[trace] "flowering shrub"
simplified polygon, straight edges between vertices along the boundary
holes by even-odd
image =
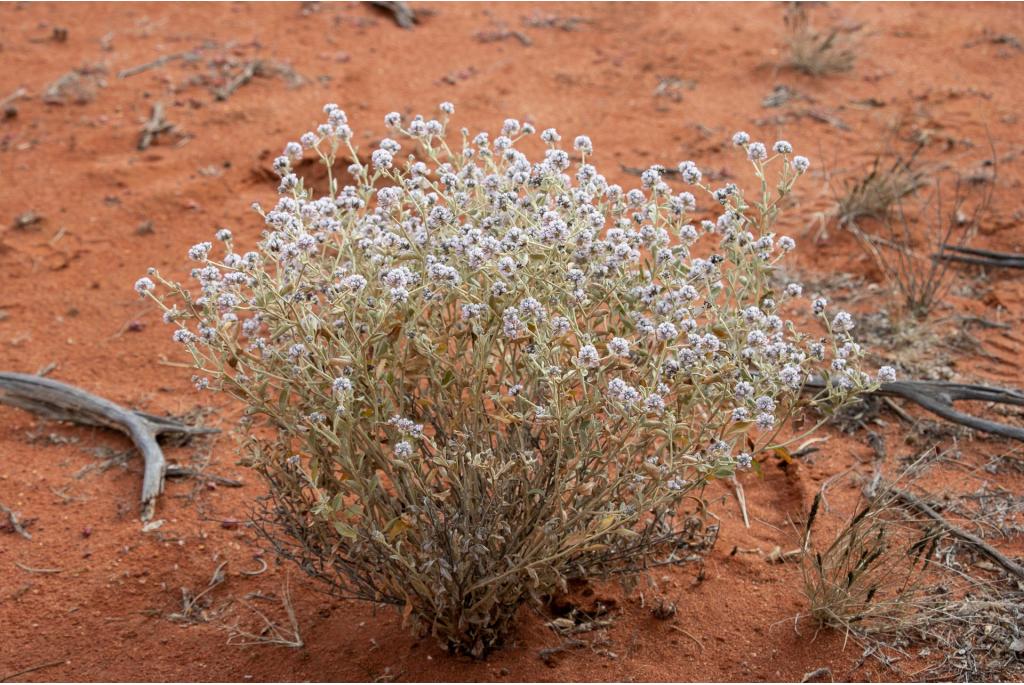
[[[692,192],[674,192],[657,166],[642,174],[642,187],[626,191],[606,180],[590,162],[592,143],[582,135],[565,151],[555,130],[543,130],[544,158],[533,162],[516,147],[532,145],[533,126],[506,119],[499,136],[446,135],[452,105],[444,103],[441,121],[387,115],[387,126],[412,140],[413,155],[389,137],[366,159],[354,150],[345,112],[328,104],[326,123],[287,146],[274,165],[281,177],[279,202],[262,214],[268,226],[255,251],[239,253],[228,230],[189,250],[197,292],[149,273],[170,292],[158,297],[151,278],[140,279],[135,289],[159,302],[197,367],[196,386],[224,389],[270,422],[273,436],[248,439],[248,460],[270,483],[266,533],[278,550],[346,596],[391,604],[454,651],[481,655],[506,636],[517,607],[563,588],[568,578],[628,571],[677,560],[684,498],[707,481],[750,466],[755,452],[774,443],[786,420],[805,403],[834,409],[874,382],[858,369],[860,350],[850,337],[853,321],[844,311],[829,317],[820,297],[811,304],[829,334],[817,340],[799,332],[777,312],[782,301],[802,297],[799,283],[774,292],[770,272],[795,242],[772,232],[781,201],[810,163],[782,140],[770,149],[741,133],[735,136],[761,184],[751,201],[733,184],[713,190],[692,161],[678,167],[683,182],[709,195],[718,219],[696,221],[697,201]],[[330,173],[328,196],[315,198],[291,169],[311,149]],[[824,393],[801,401],[801,385],[812,371],[828,380]],[[355,184],[340,188],[333,168],[344,153]]]

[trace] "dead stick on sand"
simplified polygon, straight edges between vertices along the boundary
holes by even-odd
[[[970,544],[996,562],[1006,570],[1024,581],[1024,567],[1005,556],[998,550],[976,536],[950,523],[921,499],[911,493],[886,485],[887,490],[909,507],[923,514],[937,523],[948,533]]]
[[[120,79],[124,79],[151,69],[160,67],[170,62],[185,58],[198,58],[198,53],[190,51],[186,51],[162,56],[150,62],[125,69],[118,72],[117,77]]]
[[[50,574],[57,574],[63,572],[63,569],[53,568],[36,568],[25,565],[19,562],[15,562],[16,567],[28,573],[49,575]]]
[[[704,648],[703,643],[695,636],[689,632],[678,626],[671,623],[668,627],[684,635],[695,642],[703,652]]]
[[[165,117],[165,109],[163,103],[158,101],[152,107],[150,118],[142,128],[137,146],[140,151],[145,150],[152,145],[158,135],[172,131],[174,129],[174,125],[168,122]]]
[[[9,523],[13,530],[27,540],[31,540],[32,538],[31,534],[26,530],[19,520],[19,516],[17,512],[14,511],[2,503],[0,503],[0,513],[3,513],[7,515]]]
[[[10,104],[19,99],[27,96],[28,92],[24,87],[21,87],[0,101],[0,110],[6,107]]]
[[[18,407],[50,419],[68,421],[82,425],[107,427],[127,434],[142,454],[144,461],[144,469],[141,499],[143,521],[149,520],[155,511],[156,499],[163,492],[166,462],[156,437],[165,433],[190,436],[217,433],[218,429],[190,426],[171,419],[129,410],[110,401],[69,385],[51,379],[17,373],[0,372],[0,403]]]
[[[979,385],[932,381],[898,381],[887,383],[882,383],[878,389],[866,394],[881,397],[901,397],[917,404],[932,413],[948,421],[987,433],[1024,441],[1024,428],[1000,423],[963,413],[954,408],[954,402],[969,400],[1024,406],[1024,393],[1017,390]],[[824,390],[826,386],[822,378],[811,378],[804,385],[805,390],[816,391]]]
[[[0,682],[7,682],[16,677],[65,663],[67,659],[59,659],[23,669],[6,675],[0,678]]]
[[[263,66],[262,60],[252,60],[244,65],[243,70],[222,88],[215,91],[214,94],[217,100],[221,101],[225,100],[241,87],[251,81],[261,70]]]

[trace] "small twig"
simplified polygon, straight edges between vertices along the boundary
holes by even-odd
[[[992,329],[1009,330],[1013,327],[1010,324],[991,320],[983,317],[970,315],[955,315],[953,318],[958,322],[968,326],[973,324],[985,329]]]
[[[742,515],[744,522],[746,528],[750,528],[750,523],[745,498],[745,493],[742,486],[736,477],[732,475],[730,482],[734,489],[735,493]]]
[[[124,79],[151,69],[160,67],[174,61],[185,58],[193,59],[198,58],[198,53],[190,51],[186,51],[162,56],[152,61],[119,71],[117,75],[118,79]]]
[[[262,67],[262,60],[251,60],[245,64],[241,72],[237,75],[223,87],[214,91],[214,95],[219,102],[227,99],[237,90],[248,83],[255,77]]]
[[[1,100],[0,101],[0,110],[4,109],[18,99],[28,96],[28,91],[23,87],[17,89],[12,93]]]
[[[59,364],[56,362],[50,362],[38,370],[35,375],[42,377],[45,377],[58,368]]]
[[[18,407],[49,419],[67,421],[83,425],[107,427],[128,434],[142,455],[145,464],[141,497],[142,520],[148,521],[154,514],[156,499],[163,490],[166,464],[163,453],[156,439],[160,434],[174,434],[188,436],[217,433],[217,429],[188,426],[172,419],[128,410],[110,401],[69,385],[51,379],[10,372],[0,372],[0,403]]]
[[[219,586],[226,580],[226,575],[223,570],[228,563],[227,561],[223,561],[216,568],[206,588],[197,594],[193,596],[187,588],[181,587],[182,597],[182,611],[169,616],[169,619],[192,622],[195,620],[194,613],[199,604],[200,600]],[[204,615],[201,620],[206,620]]]
[[[31,540],[32,538],[31,534],[26,530],[19,520],[19,514],[2,503],[0,503],[0,513],[4,513],[8,516],[9,523],[13,531],[17,533],[27,540]]]
[[[851,130],[849,126],[838,117],[822,110],[808,109],[803,112],[803,115],[807,116],[815,120],[832,126],[840,130],[845,131]]]
[[[290,631],[286,634],[280,626],[252,605],[246,605],[263,621],[264,627],[256,634],[241,630],[238,624],[226,627],[230,634],[228,640],[229,644],[243,645],[266,644],[274,644],[297,648],[304,648],[304,642],[301,636],[299,623],[291,600],[289,583],[287,579],[282,590],[281,603],[285,611],[289,624]]]
[[[846,470],[833,475],[825,480],[820,487],[816,499],[820,498],[820,504],[823,506],[826,513],[830,513],[830,507],[827,498],[827,492],[829,487],[836,481],[846,476],[850,473],[851,469]],[[808,521],[808,527],[803,546],[806,552],[810,541],[809,534],[809,525],[813,518],[812,515]],[[816,514],[816,506],[812,506],[812,513]]]
[[[883,397],[882,400],[894,413],[906,422],[910,424],[916,424],[915,420],[889,397]]]
[[[976,536],[950,523],[921,499],[910,493],[888,485],[887,490],[908,506],[929,517],[950,534],[972,545],[1005,569],[1020,579],[1024,581],[1024,567],[1005,556],[998,550]]]
[[[158,101],[153,104],[149,120],[145,123],[141,131],[137,145],[137,149],[141,151],[146,149],[152,145],[158,135],[172,131],[176,127],[165,119],[164,103]]]
[[[510,38],[514,38],[520,42],[524,46],[530,46],[534,43],[527,35],[517,30],[502,29],[488,32],[483,31],[478,32],[475,36],[478,41],[485,43],[496,42]]]
[[[56,574],[61,573],[64,569],[48,568],[35,568],[24,565],[19,562],[15,562],[15,566],[26,572],[38,574]]]
[[[261,568],[255,571],[249,571],[245,570],[239,571],[240,575],[251,577],[257,576],[262,574],[268,569],[268,565],[266,561],[261,557],[255,559],[261,564]]]
[[[34,666],[26,668],[16,672],[5,675],[0,678],[0,682],[6,682],[16,677],[66,663],[66,659],[61,659],[47,662]]]
[[[555,647],[541,649],[538,654],[539,658],[547,664],[551,665],[553,656],[567,651],[571,649],[582,647],[586,645],[584,641],[577,639],[569,639]]]
[[[821,667],[804,674],[800,683],[808,683],[818,678],[829,677],[833,682],[831,668],[826,666],[827,667]]]
[[[674,624],[670,624],[669,628],[678,632],[679,632],[692,640],[699,646],[702,651],[704,650],[704,646],[702,642],[695,636],[682,628]]]

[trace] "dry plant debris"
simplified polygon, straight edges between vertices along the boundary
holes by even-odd
[[[114,429],[129,435],[142,454],[145,464],[141,499],[142,509],[141,518],[145,521],[152,517],[158,496],[163,490],[165,463],[163,453],[155,438],[161,435],[191,436],[217,433],[217,429],[189,426],[170,419],[128,410],[110,401],[69,385],[49,379],[17,373],[0,372],[0,403],[25,409],[45,418]]]

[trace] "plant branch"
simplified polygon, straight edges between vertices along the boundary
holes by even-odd
[[[154,514],[156,499],[163,491],[166,463],[156,437],[163,434],[173,434],[189,436],[217,433],[218,429],[190,426],[171,419],[133,411],[80,389],[51,379],[11,372],[0,372],[0,403],[20,408],[49,419],[67,421],[81,425],[106,427],[127,434],[142,454],[145,464],[141,496],[142,520],[149,520]]]
[[[891,486],[884,486],[889,492],[907,506],[930,518],[948,533],[972,545],[1005,569],[1020,579],[1024,581],[1024,567],[1004,555],[998,550],[976,536],[950,523],[921,499],[910,493]]]
[[[865,394],[883,397],[900,397],[915,403],[934,414],[954,423],[987,433],[1024,441],[1024,428],[1009,425],[973,416],[956,410],[952,404],[957,401],[970,400],[1024,406],[1024,394],[1016,390],[979,385],[926,381],[898,381],[881,384],[880,389]],[[806,390],[820,391],[827,387],[822,379],[816,377],[809,380],[804,386]]]

